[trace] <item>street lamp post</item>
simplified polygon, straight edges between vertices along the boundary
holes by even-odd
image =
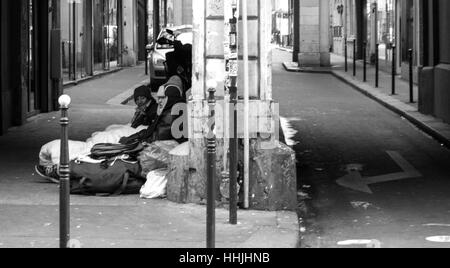
[[[60,248],[67,248],[70,238],[70,173],[69,158],[68,131],[69,121],[68,114],[69,106],[71,102],[71,98],[67,95],[64,95],[59,98],[59,102],[61,111],[61,117],[60,121],[61,129],[61,146],[59,174],[60,176]]]

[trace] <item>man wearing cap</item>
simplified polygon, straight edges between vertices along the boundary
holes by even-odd
[[[142,86],[135,89],[134,95],[134,99],[137,106],[136,112],[132,120],[131,126],[136,129],[140,126],[150,126],[155,120],[157,115],[156,115],[158,107],[157,101],[153,98],[149,88],[146,86]]]
[[[160,87],[157,95],[158,101],[158,105],[156,109],[156,117],[151,125],[147,129],[129,137],[122,138],[119,143],[125,144],[132,143],[136,141],[151,143],[156,141],[175,140],[172,134],[172,125],[180,116],[172,115],[172,110],[175,105],[180,104],[185,104],[186,102],[182,89],[171,84],[166,84]],[[184,142],[184,140],[180,140],[177,142]]]

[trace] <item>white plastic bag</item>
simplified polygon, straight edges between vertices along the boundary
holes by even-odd
[[[40,165],[45,166],[51,166],[60,164],[60,145],[61,143],[59,139],[54,141],[50,142],[43,146],[40,151],[39,156],[40,161]],[[69,159],[70,161],[74,160],[80,156],[89,154],[91,148],[87,144],[83,142],[69,141]]]
[[[163,198],[166,196],[167,192],[167,176],[169,172],[168,169],[160,169],[152,171],[147,175],[147,180],[146,184],[142,187],[140,193],[140,197],[144,199],[150,199]]]
[[[105,131],[93,133],[91,137],[86,142],[74,141],[69,141],[69,157],[71,161],[84,156],[89,155],[92,148],[95,144],[102,143],[118,143],[121,138],[130,136],[139,132],[147,128],[144,126],[140,126],[139,128],[135,129],[128,125],[113,125],[108,127]],[[40,166],[48,166],[59,165],[60,161],[60,140],[55,140],[44,145],[41,149],[39,154]]]

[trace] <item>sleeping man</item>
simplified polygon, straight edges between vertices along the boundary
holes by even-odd
[[[157,117],[158,104],[155,98],[152,97],[152,94],[149,88],[145,86],[142,86],[135,89],[134,94],[134,100],[137,106],[135,114],[130,125],[114,125],[109,127],[104,131],[94,133],[86,142],[76,141],[69,141],[69,154],[70,161],[75,160],[90,155],[91,150],[96,144],[105,143],[117,144],[124,137],[128,137],[141,131],[145,130],[148,126],[152,125]],[[59,177],[58,172],[60,157],[60,140],[55,140],[45,145],[41,148],[39,156],[40,162],[35,168],[36,173],[40,176],[55,183],[59,183]]]

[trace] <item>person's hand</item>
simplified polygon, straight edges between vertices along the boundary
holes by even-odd
[[[146,106],[145,108],[145,106],[141,106],[136,108],[136,113],[140,115],[145,115]]]
[[[119,142],[121,144],[125,145],[130,143],[130,139],[128,137],[124,137],[120,139]]]

